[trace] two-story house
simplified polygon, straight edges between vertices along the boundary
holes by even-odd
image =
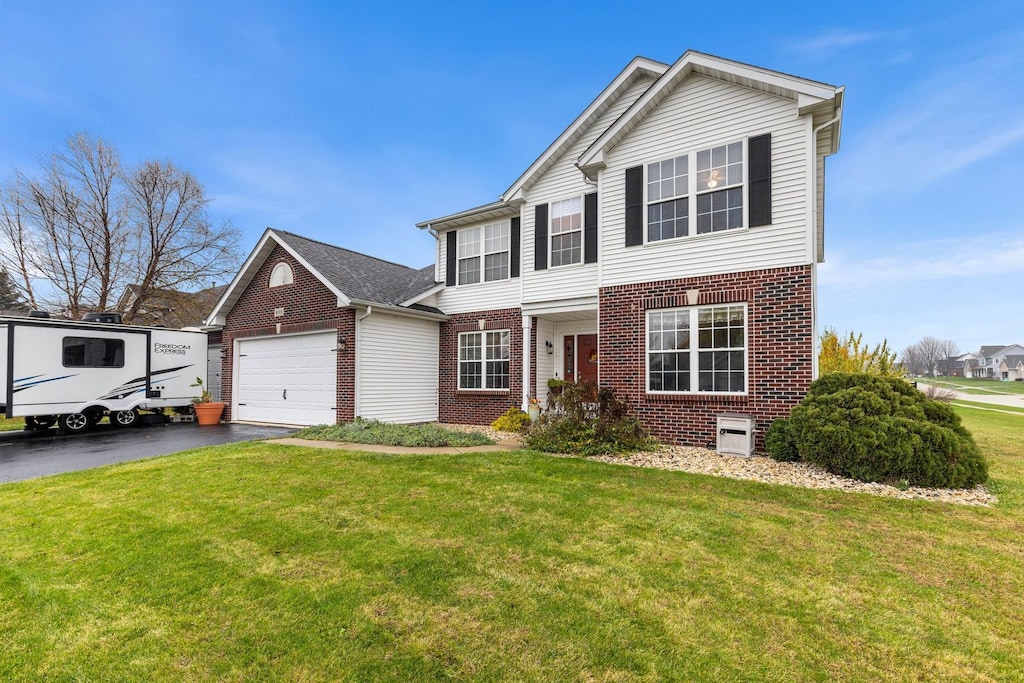
[[[224,324],[224,341],[317,330],[355,341],[354,360],[336,364],[338,420],[350,415],[376,416],[362,409],[359,396],[391,382],[395,404],[406,401],[404,388],[417,376],[416,396],[434,393],[436,417],[443,422],[488,423],[513,405],[525,406],[530,396],[546,399],[548,379],[593,380],[618,392],[655,435],[667,441],[704,444],[713,438],[715,417],[722,412],[749,412],[763,426],[800,402],[816,373],[815,269],[824,256],[824,158],[838,151],[844,89],[692,51],[671,65],[635,58],[495,202],[419,223],[436,241],[437,260],[427,283],[419,270],[400,273],[405,286],[382,296],[377,286],[361,280],[362,297],[351,296],[340,280],[302,257],[298,237],[270,230],[218,304],[209,322]],[[278,305],[269,279],[277,263],[312,271],[320,286],[316,316],[333,322],[309,320]],[[360,354],[374,354],[358,328],[388,316],[395,354],[368,373]],[[433,363],[409,356],[409,345],[429,338],[431,326],[437,330]],[[255,316],[249,309],[234,310],[243,299],[260,308],[258,326],[231,323]],[[351,252],[339,251],[323,262],[352,260]],[[225,382],[240,383],[226,358]],[[402,326],[416,320],[416,334],[406,335]]]

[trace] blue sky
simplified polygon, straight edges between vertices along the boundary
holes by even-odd
[[[495,200],[634,55],[671,63],[689,48],[847,87],[842,146],[827,166],[826,263],[820,270],[819,307],[821,323],[900,348],[926,335],[955,339],[964,351],[986,344],[1024,342],[1024,219],[1017,203],[1024,193],[1024,22],[1020,2],[790,3],[728,3],[728,12],[716,3],[487,3],[31,2],[0,0],[0,178],[17,168],[29,171],[73,132],[86,131],[112,141],[127,162],[166,157],[197,174],[214,200],[210,212],[242,229],[247,250],[268,225],[411,265],[431,263],[433,241],[414,227],[416,222]]]

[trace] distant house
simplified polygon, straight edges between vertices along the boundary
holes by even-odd
[[[193,327],[207,329],[203,321],[226,289],[227,285],[215,286],[193,292],[187,292],[169,289],[161,289],[151,294],[132,316],[125,322],[133,325],[162,326],[174,329]],[[219,327],[208,331],[208,354],[206,387],[216,401],[221,397],[222,336]],[[123,313],[131,310],[141,294],[143,288],[135,283],[127,286],[117,303],[116,310]]]
[[[1002,358],[999,365],[998,371],[1000,379],[1009,381],[1024,380],[1024,355],[1018,354],[1016,355],[1007,355]]]
[[[1016,344],[997,346],[982,346],[978,353],[978,367],[972,377],[994,379],[1007,379],[1002,376],[1000,368],[1003,361],[1007,356],[1017,356],[1024,355],[1024,346]]]

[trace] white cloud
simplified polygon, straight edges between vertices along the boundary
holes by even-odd
[[[784,46],[786,50],[800,55],[805,58],[819,59],[847,48],[883,41],[887,41],[905,35],[906,31],[857,31],[837,28],[828,30],[813,36],[789,41]]]
[[[851,129],[844,143],[846,150],[836,169],[831,189],[839,195],[864,199],[873,195],[890,192],[896,183],[904,190],[922,189],[1017,147],[1024,141],[1024,124],[1019,114],[1024,106],[1024,93],[1019,86],[1019,74],[1024,68],[1024,49],[1019,41],[1005,40],[986,45],[987,53],[972,59],[951,62],[922,80],[902,86],[891,110],[863,130]]]
[[[990,234],[964,239],[948,239],[898,245],[896,254],[863,258],[838,254],[819,267],[819,281],[822,287],[840,290],[883,289],[946,279],[967,280],[1024,272],[1024,240],[1023,231],[1009,234]]]

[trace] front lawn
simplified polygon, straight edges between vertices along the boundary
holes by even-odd
[[[1000,505],[990,509],[897,500],[620,466],[525,452],[448,456],[398,456],[249,443],[0,486],[0,680],[760,680],[1010,680],[1024,671],[1024,575],[1020,551],[1024,530],[1024,425],[1017,416],[958,408],[989,458]]]

